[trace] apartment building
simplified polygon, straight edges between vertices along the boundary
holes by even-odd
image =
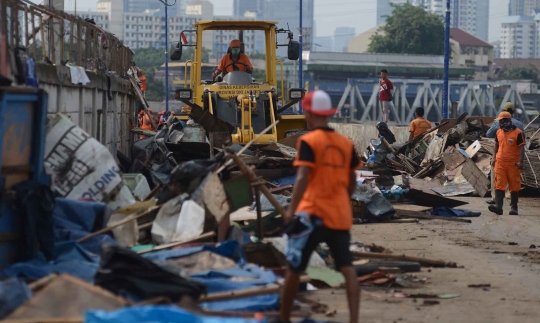
[[[535,16],[536,14],[535,10],[540,8],[540,0],[510,0],[509,5],[508,16]]]
[[[501,58],[532,58],[538,56],[537,41],[539,33],[538,24],[539,20],[535,20],[535,17],[527,16],[511,16],[502,18],[501,41]]]
[[[476,80],[487,80],[493,77],[494,46],[463,30],[457,28],[453,28],[450,30],[452,54],[452,67],[461,67],[474,68],[475,73],[474,78]]]

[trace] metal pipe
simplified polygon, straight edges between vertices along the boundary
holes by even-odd
[[[450,0],[446,0],[446,6],[445,25],[444,48],[444,75],[443,96],[443,100],[442,115],[443,119],[448,119],[448,99],[449,95],[448,91],[449,69],[450,47],[449,39],[450,35],[450,17],[451,13],[450,8]]]

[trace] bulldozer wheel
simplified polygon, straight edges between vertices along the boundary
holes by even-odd
[[[301,135],[309,132],[309,130],[305,129],[292,129],[285,132],[285,138],[297,135]]]

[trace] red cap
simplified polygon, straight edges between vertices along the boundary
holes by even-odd
[[[330,116],[336,114],[337,109],[332,107],[331,100],[330,96],[325,92],[321,90],[316,90],[308,93],[305,97],[302,102],[302,108],[311,113],[316,115],[325,116]]]

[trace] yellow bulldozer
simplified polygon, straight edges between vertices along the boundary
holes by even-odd
[[[279,119],[278,124],[255,141],[262,144],[280,140],[292,131],[306,129],[304,115],[279,115],[284,111],[300,101],[304,95],[304,89],[292,88],[286,92],[283,65],[276,55],[276,49],[281,46],[287,47],[288,60],[298,60],[300,54],[300,44],[294,40],[291,30],[278,29],[275,22],[263,21],[201,21],[194,24],[194,30],[187,30],[182,32],[180,41],[171,47],[170,58],[174,61],[181,61],[183,48],[189,46],[194,47],[194,60],[185,62],[185,71],[186,87],[175,90],[175,98],[183,102],[187,107],[189,117],[204,127],[207,132],[229,132],[234,143],[247,143]],[[243,33],[249,31],[255,31],[264,36],[266,77],[262,79],[254,79],[249,73],[239,70],[231,71],[221,78],[215,79],[209,75],[203,75],[202,69],[203,45],[203,34],[210,35],[217,31],[238,31],[239,39],[244,50]],[[286,44],[278,43],[278,35],[282,33],[288,35]],[[189,32],[194,33],[194,44],[189,44],[185,36]],[[281,65],[281,80],[277,79],[277,64]],[[187,115],[179,115],[179,119],[187,118]],[[278,109],[278,101],[282,105]],[[189,81],[187,71],[189,67]]]

